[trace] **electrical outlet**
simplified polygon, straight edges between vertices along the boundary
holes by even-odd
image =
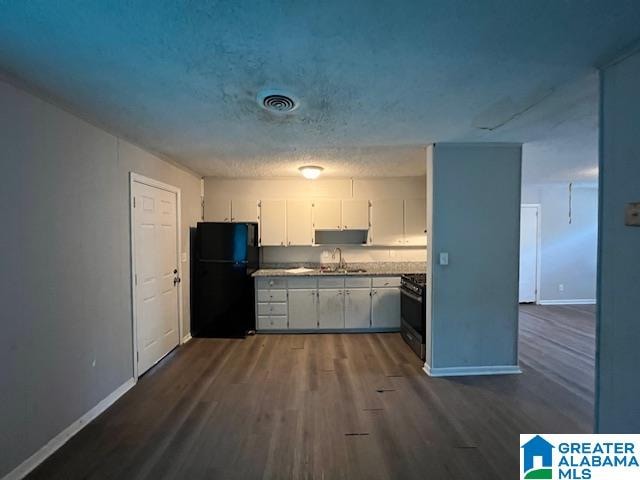
[[[559,284],[558,287],[558,291],[560,292],[564,292],[564,284]]]

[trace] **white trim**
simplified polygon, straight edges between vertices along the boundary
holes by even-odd
[[[192,340],[192,336],[190,333],[188,334],[182,338],[181,344],[183,345]]]
[[[536,231],[537,229],[536,248],[536,278],[535,282],[536,284],[535,301],[536,305],[540,303],[541,281],[541,256],[542,243],[541,228],[542,224],[541,215],[542,215],[541,208],[541,204],[521,204],[521,208],[535,208],[537,212],[537,224]]]
[[[493,375],[516,374],[523,373],[518,365],[504,365],[490,366],[468,367],[455,367],[433,368],[425,363],[423,369],[428,376],[435,377],[464,376],[481,375]]]
[[[17,480],[25,477],[56,451],[88,424],[96,418],[119,399],[123,395],[135,385],[137,380],[131,378],[119,387],[90,410],[55,436],[51,440],[12,471],[5,476],[2,480]]]
[[[538,303],[541,305],[586,305],[597,304],[596,299],[559,299],[557,300],[540,300]]]
[[[138,376],[138,366],[137,355],[138,351],[137,332],[136,298],[135,265],[135,218],[133,185],[135,182],[164,190],[176,194],[176,229],[177,243],[176,262],[179,278],[183,278],[181,257],[182,247],[181,222],[181,189],[179,188],[130,171],[130,221],[131,255],[130,261],[131,273],[131,278],[133,342],[133,377],[137,382]],[[182,336],[183,328],[183,294],[182,281],[178,285],[178,296],[179,346],[184,343]]]

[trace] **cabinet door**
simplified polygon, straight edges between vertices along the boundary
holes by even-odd
[[[372,245],[400,245],[404,244],[404,230],[403,199],[388,199],[386,200],[380,200],[372,201],[371,212],[371,230],[370,238]]]
[[[231,221],[236,222],[258,222],[258,204],[257,200],[232,200],[231,209]]]
[[[287,245],[304,245],[308,246],[313,244],[312,213],[312,205],[310,201],[306,200],[287,200]]]
[[[289,322],[289,328],[296,329],[316,329],[318,325],[317,310],[317,289],[289,289],[288,294]]]
[[[227,222],[231,221],[231,201],[223,199],[212,199],[212,200],[205,202],[205,221],[214,222]]]
[[[320,329],[335,329],[344,328],[345,324],[344,319],[344,294],[343,289],[318,289],[318,324]]]
[[[400,328],[400,320],[401,316],[400,307],[400,288],[395,287],[393,288],[376,288],[372,289],[372,294],[371,298],[372,304],[371,323],[373,328]]]
[[[405,244],[423,246],[421,245],[426,245],[426,199],[408,199],[404,201],[404,228]]]
[[[313,201],[313,227],[317,230],[340,230],[342,225],[341,216],[341,201],[332,199],[322,199]]]
[[[348,230],[367,230],[369,227],[369,200],[342,200],[342,228]]]
[[[260,215],[261,246],[284,246],[286,242],[286,200],[261,200]]]
[[[371,319],[371,290],[368,288],[357,288],[353,289],[345,289],[345,328],[369,328]]]

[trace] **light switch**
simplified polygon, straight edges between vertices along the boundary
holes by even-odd
[[[447,252],[441,252],[439,256],[439,261],[440,265],[448,265],[449,263],[449,256]]]
[[[182,252],[181,257],[181,261],[184,262],[182,263],[187,262],[187,254],[186,252]]]
[[[640,202],[635,202],[633,203],[628,203],[626,207],[625,216],[625,226],[640,226]]]

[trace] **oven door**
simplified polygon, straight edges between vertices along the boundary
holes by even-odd
[[[405,288],[401,288],[401,319],[408,324],[418,333],[424,337],[425,331],[425,313],[422,296],[419,295]]]

